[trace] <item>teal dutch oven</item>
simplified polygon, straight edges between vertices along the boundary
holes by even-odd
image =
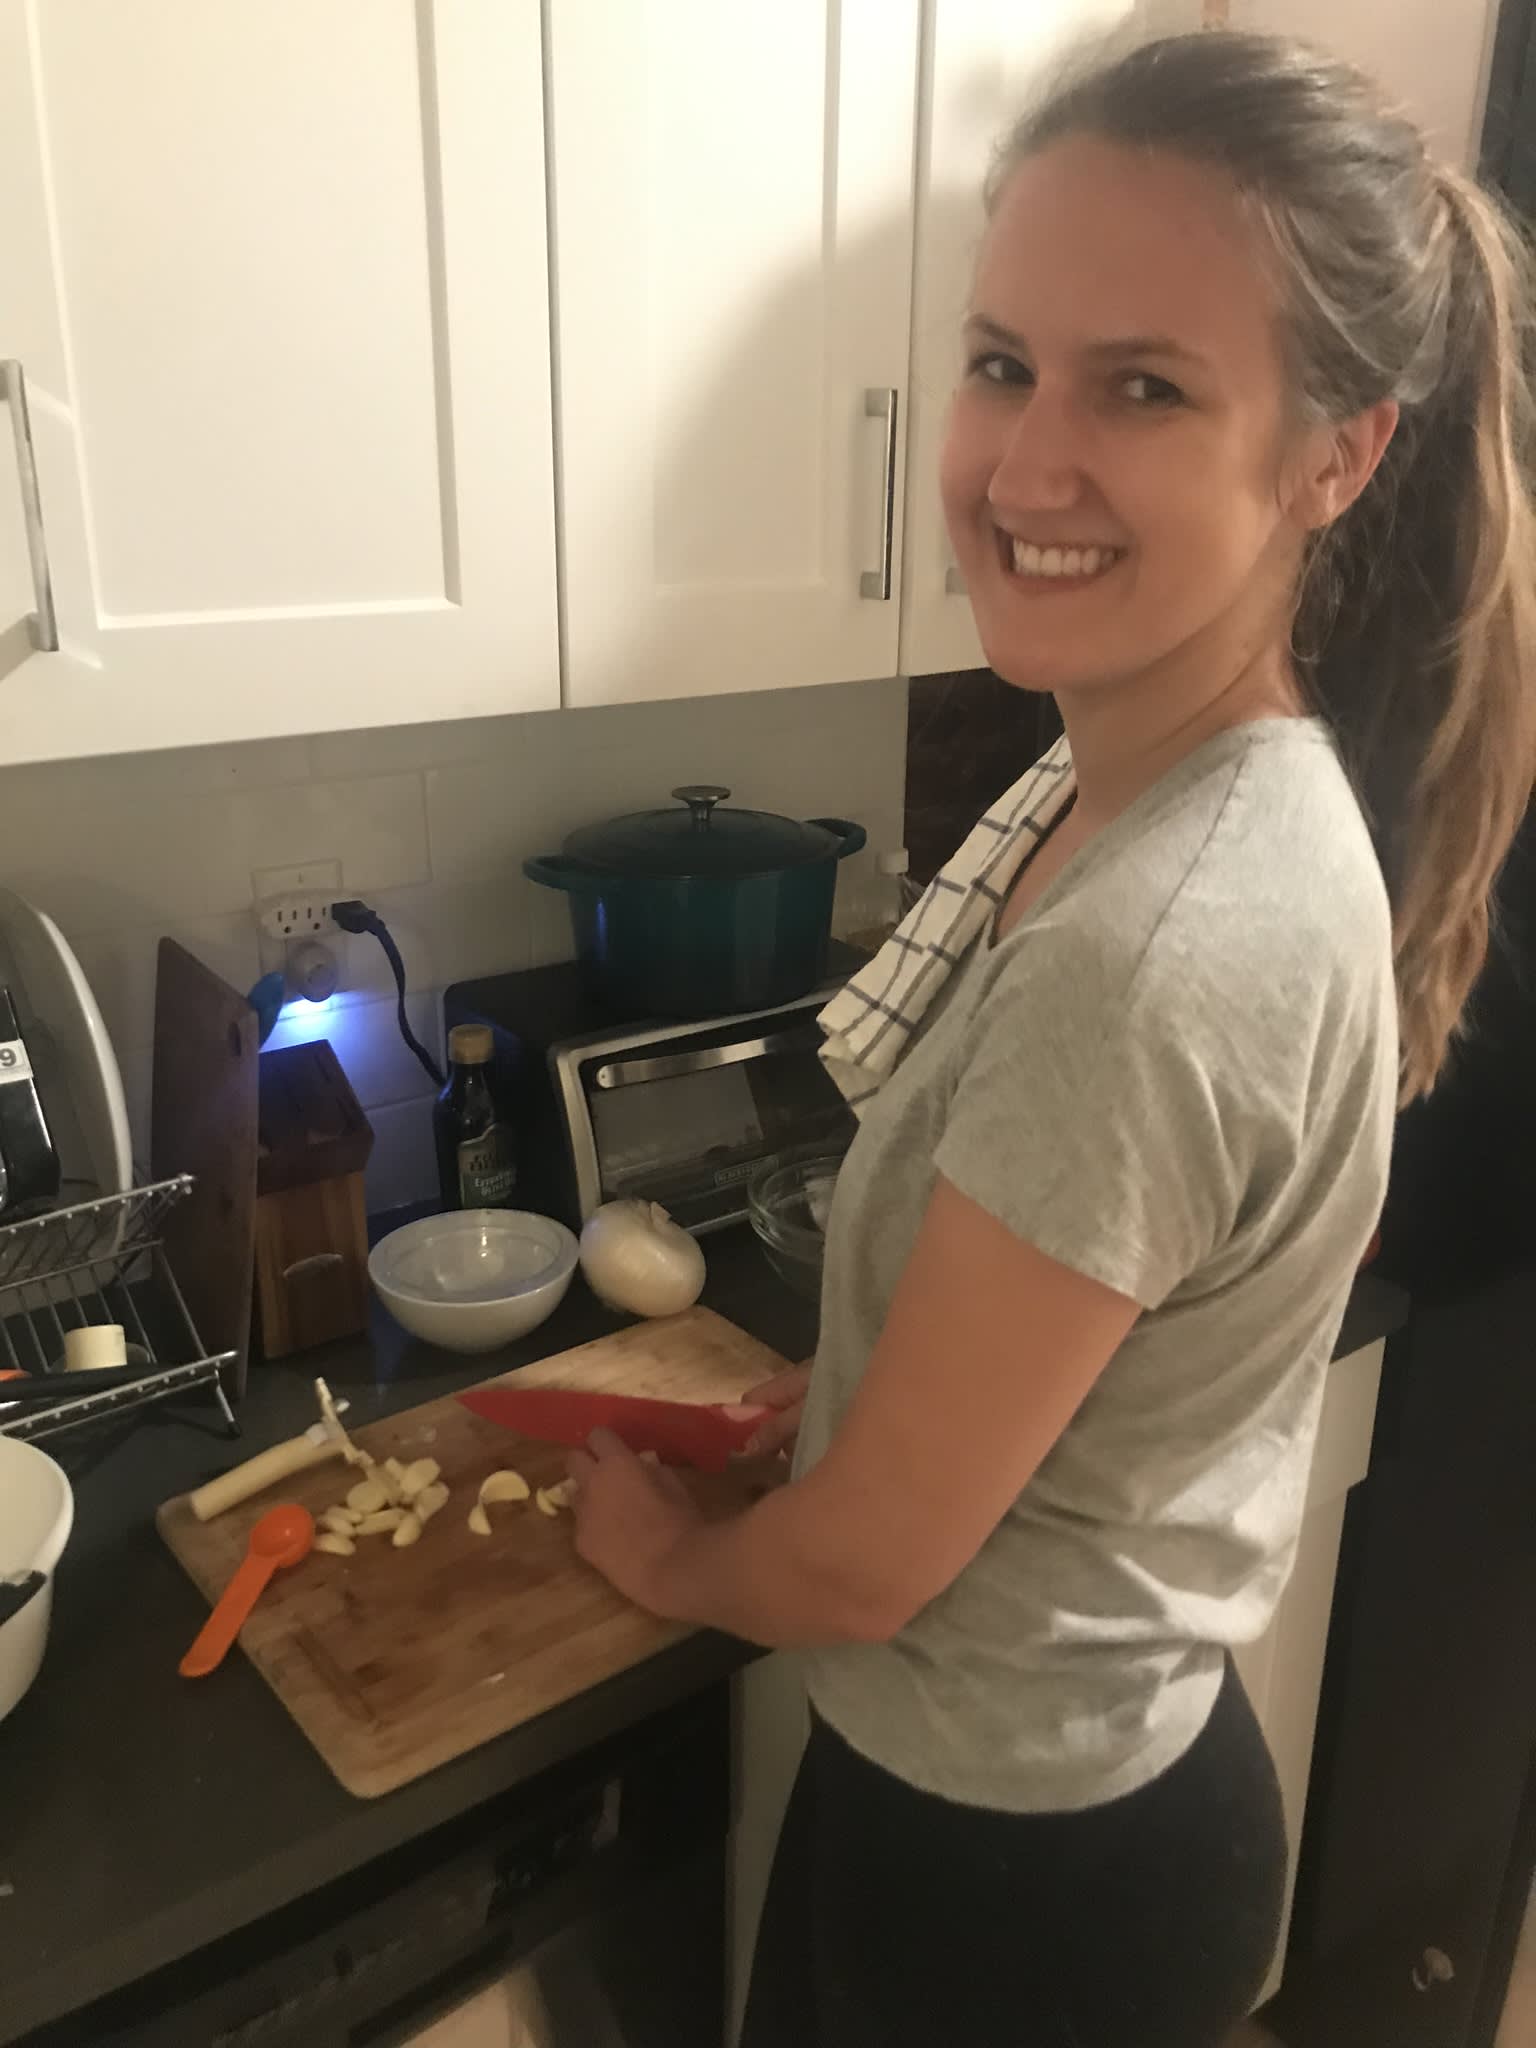
[[[727,807],[728,788],[687,785],[672,792],[678,807],[630,814],[572,832],[562,853],[525,860],[524,871],[533,881],[567,895],[579,960],[598,999],[623,1018],[690,1018],[765,1009],[793,1001],[812,990],[826,975],[837,863],[866,844],[865,828],[839,817],[799,821],[771,813]]]

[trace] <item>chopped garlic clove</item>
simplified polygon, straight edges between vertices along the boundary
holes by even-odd
[[[326,1530],[316,1536],[313,1548],[318,1551],[339,1556],[352,1556],[355,1552],[355,1543],[351,1537],[331,1530]]]
[[[388,1504],[388,1496],[385,1486],[376,1478],[370,1478],[353,1485],[346,1497],[346,1506],[365,1516],[385,1508]]]
[[[521,1474],[512,1469],[494,1471],[482,1482],[478,1497],[481,1504],[502,1501],[526,1501],[530,1495],[530,1487]]]
[[[478,1503],[471,1509],[467,1519],[470,1530],[477,1535],[487,1537],[491,1535],[491,1526],[484,1507]]]
[[[449,1497],[449,1488],[441,1482],[435,1482],[424,1487],[412,1502],[412,1510],[417,1518],[423,1525],[445,1505]]]
[[[391,1541],[394,1548],[409,1547],[418,1541],[422,1533],[422,1522],[415,1512],[406,1512],[393,1532]]]
[[[401,1493],[407,1501],[412,1501],[429,1486],[439,1479],[441,1468],[438,1462],[431,1458],[421,1458],[406,1467],[400,1482]]]
[[[362,1517],[352,1509],[339,1505],[326,1509],[319,1518],[322,1528],[332,1533],[344,1536],[352,1535]]]
[[[404,1518],[405,1511],[398,1507],[388,1507],[368,1515],[358,1524],[355,1535],[364,1536],[391,1532],[399,1527]]]

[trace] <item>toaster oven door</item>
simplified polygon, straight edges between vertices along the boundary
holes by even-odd
[[[801,1149],[842,1150],[851,1139],[855,1120],[818,1059],[821,1037],[814,1004],[752,1021],[750,1030],[718,1024],[694,1031],[559,1049],[556,1061],[583,1221],[603,1201],[635,1197],[660,1202],[685,1227],[699,1232],[719,1228],[746,1217],[746,1187],[756,1175]]]

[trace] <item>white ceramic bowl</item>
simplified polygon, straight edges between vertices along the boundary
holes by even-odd
[[[481,1209],[445,1213],[408,1224],[381,1239],[369,1258],[370,1279],[387,1309],[407,1330],[431,1344],[461,1353],[487,1352],[527,1334],[549,1317],[564,1299],[578,1260],[577,1239],[563,1224],[530,1211]]]
[[[74,1506],[71,1485],[60,1465],[32,1444],[0,1435],[0,1578],[40,1571],[48,1575],[46,1584],[0,1627],[0,1721],[13,1709],[34,1680],[42,1659],[51,1610],[53,1571],[68,1539],[73,1523]]]

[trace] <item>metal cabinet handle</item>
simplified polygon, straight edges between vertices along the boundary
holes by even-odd
[[[0,359],[0,397],[7,401],[11,412],[36,608],[27,621],[32,648],[42,652],[57,652],[59,643],[39,485],[36,468],[23,365],[18,359]]]
[[[860,593],[862,598],[889,602],[893,592],[893,554],[897,458],[898,392],[895,387],[865,389],[864,413],[867,418],[884,418],[885,438],[880,545],[881,565],[879,569],[861,572]]]

